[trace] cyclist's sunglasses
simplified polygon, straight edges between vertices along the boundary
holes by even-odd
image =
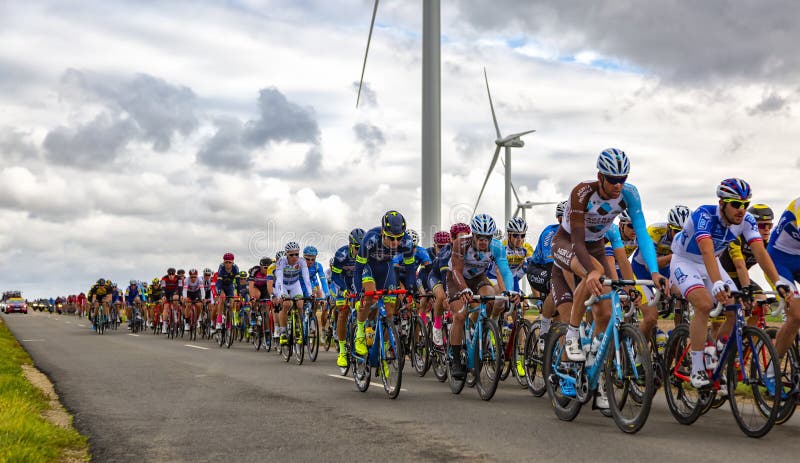
[[[621,184],[626,182],[627,178],[627,174],[626,176],[610,176],[604,175],[605,180],[609,183],[613,185]]]
[[[670,224],[669,228],[672,232],[677,233],[679,233],[682,229],[678,227],[672,226]]]
[[[626,222],[623,224],[623,228],[624,227],[632,229],[634,228],[632,223],[630,222]]]
[[[288,257],[299,257],[299,253],[290,253],[285,255]]]
[[[745,201],[729,199],[723,199],[722,201],[730,205],[735,209],[746,209],[750,206],[750,201]]]
[[[524,233],[509,233],[508,237],[509,236],[511,238],[525,238],[526,234]]]
[[[757,225],[759,229],[764,230],[772,229],[773,227],[773,223],[771,222],[758,222]]]
[[[316,257],[312,257],[304,256],[304,260],[309,261],[315,261],[316,259]]]
[[[491,241],[493,237],[493,235],[484,235],[476,234],[474,235],[477,241]]]
[[[403,237],[405,235],[391,235],[387,233],[383,233],[385,234],[383,235],[391,241],[400,241]]]

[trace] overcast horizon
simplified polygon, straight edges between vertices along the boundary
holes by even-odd
[[[166,268],[217,268],[224,252],[233,252],[241,269],[251,267],[262,254],[273,256],[288,238],[320,246],[323,265],[353,227],[375,227],[384,210],[399,209],[414,229],[420,226],[421,2],[381,1],[366,70],[361,108],[354,107],[373,1],[146,1],[0,1],[0,265],[3,290],[21,289],[28,298],[83,292],[100,276],[122,283],[164,275]],[[442,3],[442,224],[446,226],[472,209],[495,147],[495,135],[482,71],[486,68],[501,132],[507,134],[536,128],[513,153],[513,180],[523,201],[562,201],[578,182],[596,177],[596,156],[608,146],[624,149],[631,159],[630,182],[640,189],[647,223],[664,221],[670,206],[715,204],[715,185],[725,177],[743,177],[753,186],[753,201],[769,204],[778,216],[795,196],[800,161],[798,128],[800,3],[788,1],[626,2],[499,1],[462,0]],[[504,193],[502,165],[497,165],[479,207],[502,223]],[[554,221],[552,205],[528,210],[528,241],[534,245],[541,229]]]

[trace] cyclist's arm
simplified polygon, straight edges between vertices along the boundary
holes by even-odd
[[[490,244],[492,254],[497,268],[498,281],[501,291],[512,291],[514,287],[514,278],[508,263],[506,247],[499,240],[493,239]]]
[[[331,275],[332,283],[338,287],[343,289],[349,287],[345,281],[343,269],[337,267],[338,262],[334,261],[334,263],[331,267]]]
[[[659,270],[655,246],[648,232],[648,228],[643,214],[640,197],[638,191],[635,186],[626,183],[623,189],[622,194],[627,205],[627,210],[631,218],[633,227],[637,237],[637,242],[639,250],[647,267],[651,274],[658,274]]]
[[[304,284],[303,289],[305,297],[308,297],[312,287],[310,280],[309,270],[306,264],[305,260],[301,259],[300,262],[301,272],[301,276],[303,280]]]
[[[320,263],[316,263],[317,267],[318,267],[317,271],[317,275],[325,297],[329,295],[330,291],[326,276],[322,267]]]

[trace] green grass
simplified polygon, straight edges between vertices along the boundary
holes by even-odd
[[[46,462],[61,461],[65,459],[65,453],[77,455],[88,455],[86,438],[72,428],[67,429],[56,426],[42,418],[41,413],[49,408],[47,396],[27,381],[22,371],[21,364],[32,364],[30,357],[19,345],[4,323],[0,319],[0,462]]]

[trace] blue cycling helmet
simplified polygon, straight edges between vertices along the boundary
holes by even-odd
[[[381,226],[383,233],[389,236],[398,237],[404,235],[406,228],[406,223],[402,214],[393,210],[387,212],[383,217]]]
[[[620,177],[628,175],[630,171],[630,165],[628,157],[622,150],[615,148],[608,148],[599,155],[597,162],[597,167],[599,172],[604,175]]]
[[[730,178],[722,181],[717,188],[717,196],[721,199],[747,200],[751,198],[752,194],[751,188],[747,182],[738,178]]]
[[[495,222],[493,218],[487,214],[477,214],[472,220],[470,224],[470,228],[472,233],[476,235],[485,235],[494,236],[497,229]]]
[[[355,228],[350,232],[349,239],[349,244],[356,246],[360,246],[361,243],[365,234],[364,230],[360,228]]]
[[[303,255],[313,256],[317,256],[318,252],[317,248],[313,246],[306,246],[303,250]]]

